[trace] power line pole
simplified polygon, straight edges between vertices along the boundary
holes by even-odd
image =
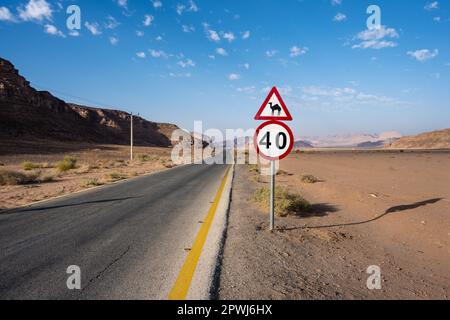
[[[129,114],[131,115],[131,132],[130,137],[131,135],[130,144],[130,148],[131,146],[130,153],[130,158],[132,162],[134,158],[133,155],[133,144],[134,136],[133,138],[134,133],[133,126],[133,113]]]

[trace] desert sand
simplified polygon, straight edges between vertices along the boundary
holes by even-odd
[[[24,143],[16,143],[12,146],[8,146],[9,155],[0,155],[0,172],[11,171],[30,175],[37,173],[43,176],[52,176],[52,181],[40,183],[32,183],[21,185],[0,185],[0,210],[18,207],[92,188],[170,168],[174,165],[170,161],[171,148],[145,147],[134,147],[134,161],[130,161],[130,147],[118,145],[85,145],[69,143],[65,143],[46,141],[45,145],[34,142],[32,147]],[[63,160],[64,156],[69,156],[77,160],[76,168],[65,172],[59,172],[55,167],[57,162]],[[27,160],[40,167],[29,171],[24,170],[23,165]]]
[[[450,166],[450,152],[391,152],[387,151],[367,152],[337,152],[322,152],[297,153],[282,161],[281,168],[287,173],[276,178],[278,184],[286,186],[289,191],[300,194],[312,203],[314,210],[310,213],[276,219],[278,231],[272,233],[268,231],[268,212],[252,202],[253,191],[260,186],[267,186],[267,180],[259,177],[246,166],[237,167],[218,295],[221,299],[447,299],[450,295]],[[365,271],[372,265],[381,267],[382,290],[368,290],[366,283],[369,276]],[[312,184],[302,182],[300,176],[307,174],[314,175],[320,181]]]

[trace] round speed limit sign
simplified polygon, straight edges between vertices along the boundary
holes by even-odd
[[[261,125],[257,130],[254,139],[254,144],[259,155],[264,158],[271,161],[281,160],[288,156],[292,150],[294,145],[294,137],[290,128],[284,123],[277,121],[270,121]]]

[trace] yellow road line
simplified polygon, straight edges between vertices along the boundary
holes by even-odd
[[[198,234],[191,250],[188,255],[176,281],[169,295],[169,300],[185,300],[196,268],[203,248],[218,207],[220,201],[227,181],[230,168],[228,168],[223,179],[217,194],[205,220]]]

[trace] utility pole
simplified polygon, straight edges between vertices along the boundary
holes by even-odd
[[[130,144],[131,147],[130,152],[130,158],[132,162],[134,158],[133,155],[133,144],[134,136],[133,138],[134,133],[133,126],[133,113],[130,113],[131,117],[131,130],[130,137],[131,135]]]

